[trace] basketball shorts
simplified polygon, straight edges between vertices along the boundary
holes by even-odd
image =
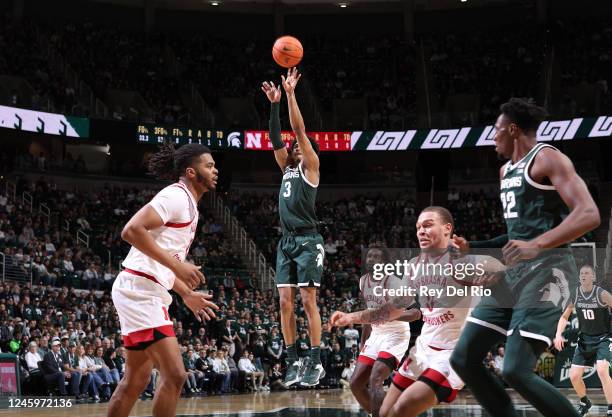
[[[388,360],[395,360],[394,370],[397,367],[407,350],[410,342],[410,332],[401,333],[395,332],[386,333],[382,330],[375,329],[365,343],[363,348],[358,357],[358,362],[363,363],[367,365],[372,366],[377,359]]]
[[[450,403],[455,399],[458,391],[463,388],[464,383],[451,367],[449,359],[452,353],[451,349],[443,350],[438,349],[430,346],[419,337],[416,341],[415,345],[411,348],[408,357],[396,372],[393,378],[393,384],[399,389],[403,391],[416,381],[421,381],[429,385],[436,394],[438,401]]]
[[[276,287],[320,287],[325,253],[323,245],[324,243],[322,236],[317,233],[316,234],[298,235],[284,235],[280,240],[277,246],[276,279]]]
[[[112,299],[120,320],[121,332],[124,344],[127,349],[136,350],[144,349],[156,341],[168,337],[175,337],[173,323],[168,314],[168,309],[173,299],[163,286],[146,278],[123,271],[117,276],[112,289]]]
[[[550,346],[555,335],[557,323],[565,307],[571,299],[571,289],[577,286],[576,278],[578,275],[574,259],[561,255],[553,255],[524,262],[518,266],[508,271],[504,280],[494,287],[492,296],[484,297],[467,320],[499,332],[505,336],[509,336],[515,332],[519,332],[521,336],[542,341]]]
[[[572,362],[572,366],[579,367],[592,367],[595,365],[596,361],[603,360],[610,362],[612,355],[612,338],[610,334],[596,335],[598,336],[580,334]]]

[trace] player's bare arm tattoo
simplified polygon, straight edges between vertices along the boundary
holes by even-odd
[[[377,308],[359,311],[355,313],[355,322],[363,324],[381,324],[393,320],[402,314],[404,310],[410,305],[412,300],[407,297],[396,297]]]

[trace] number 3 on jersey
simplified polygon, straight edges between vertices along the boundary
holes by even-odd
[[[503,207],[504,219],[514,218],[518,218],[518,213],[515,211],[513,211],[516,205],[515,195],[513,191],[510,191],[505,193],[501,193],[501,199]]]
[[[291,183],[289,182],[285,182],[284,184],[286,189],[284,193],[282,194],[284,198],[290,197],[291,193]]]

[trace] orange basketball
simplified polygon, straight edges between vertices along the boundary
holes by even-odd
[[[303,48],[301,42],[293,36],[284,36],[277,39],[273,45],[272,52],[273,57],[276,63],[282,67],[289,68],[297,66],[303,57]]]

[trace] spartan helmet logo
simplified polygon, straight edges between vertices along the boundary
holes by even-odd
[[[554,282],[549,282],[539,291],[542,295],[540,301],[544,302],[549,301],[555,305],[565,309],[570,297],[569,284],[563,271],[557,268],[552,268],[552,275],[554,279]]]
[[[240,139],[240,132],[232,132],[228,135],[227,139],[230,147],[232,147],[241,148],[242,146]]]

